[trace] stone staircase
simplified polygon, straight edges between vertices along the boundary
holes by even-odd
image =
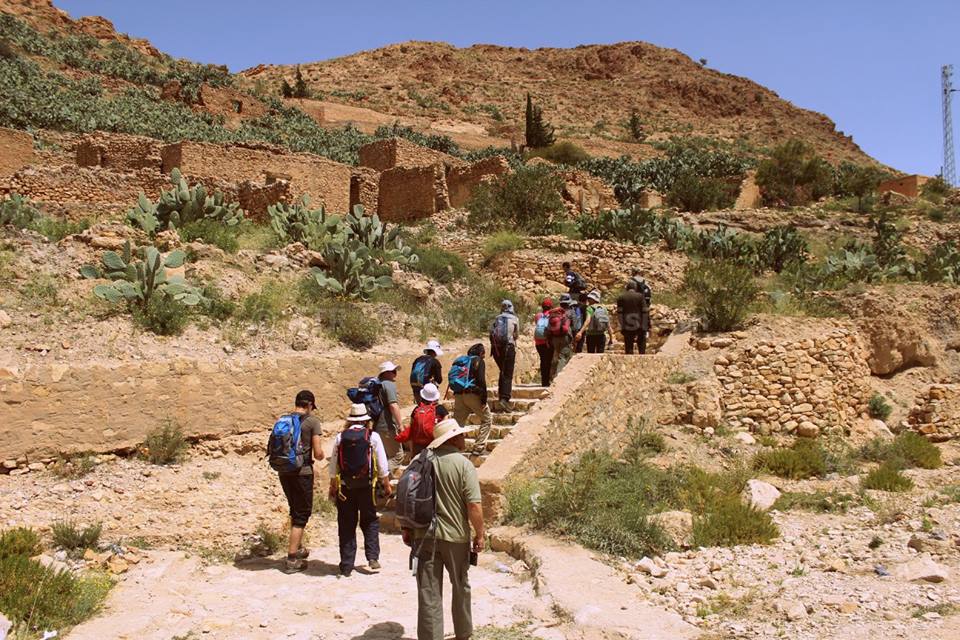
[[[520,418],[534,410],[539,401],[549,396],[549,389],[538,385],[528,384],[514,384],[512,396],[507,406],[502,406],[495,390],[490,391],[488,402],[492,415],[492,428],[487,440],[485,452],[479,455],[471,455],[471,459],[478,468],[491,452],[509,435]],[[467,425],[480,425],[480,417],[474,414],[467,419]],[[474,438],[467,438],[467,451],[471,451],[475,443]]]

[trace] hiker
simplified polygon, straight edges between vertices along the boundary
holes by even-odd
[[[432,383],[427,383],[420,392],[419,401],[412,413],[409,425],[395,437],[397,441],[402,444],[409,441],[412,447],[412,455],[416,457],[434,438],[434,426],[448,416],[448,411],[439,402],[441,395],[437,386]]]
[[[314,481],[313,463],[324,459],[321,440],[322,425],[319,419],[311,413],[316,410],[314,394],[308,390],[301,390],[295,397],[294,412],[279,419],[273,428],[268,447],[268,454],[271,466],[278,471],[279,480],[288,504],[291,523],[287,556],[283,568],[284,572],[291,573],[304,570],[309,552],[302,544],[305,527],[312,513]],[[299,439],[293,438],[298,433]]]
[[[648,314],[651,303],[652,293],[651,289],[643,277],[640,269],[634,268],[632,272],[631,280],[636,283],[636,290],[644,296],[645,300],[645,306]]]
[[[541,304],[541,310],[535,315],[534,322],[535,327],[534,332],[534,342],[540,361],[540,373],[541,385],[545,387],[549,386],[551,378],[550,375],[552,359],[552,349],[547,331],[549,322],[549,313],[553,306],[553,301],[549,298],[545,298]]]
[[[571,326],[570,308],[573,302],[569,294],[562,294],[559,301],[560,306],[549,311],[548,318],[548,324],[547,333],[549,337],[552,354],[550,378],[553,382],[571,356],[572,333]]]
[[[515,313],[513,303],[509,300],[502,300],[501,305],[501,312],[494,320],[489,334],[492,355],[499,368],[498,389],[498,398],[500,409],[507,412],[510,408],[509,404],[512,394],[512,386],[516,357],[516,342],[519,332],[519,320]]]
[[[446,570],[452,591],[452,617],[456,639],[470,639],[473,633],[471,603],[471,592],[468,577],[469,566],[477,564],[476,556],[483,550],[485,535],[479,482],[475,466],[461,453],[466,449],[465,434],[471,429],[460,426],[456,420],[446,419],[435,427],[435,438],[428,447],[433,451],[432,463],[435,486],[436,524],[422,535],[420,543],[411,542],[418,551],[416,572],[418,595],[418,640],[443,640],[443,575]]]
[[[617,308],[620,330],[624,340],[625,354],[633,354],[634,344],[636,343],[639,354],[645,354],[647,335],[649,327],[649,309],[646,296],[638,288],[638,282],[632,278],[626,283],[626,290],[617,298]]]
[[[595,289],[588,294],[590,304],[587,308],[586,320],[578,338],[586,340],[588,353],[604,353],[608,337],[610,345],[614,344],[614,339],[608,312],[600,303],[601,295],[599,291]]]
[[[331,455],[329,496],[336,503],[340,554],[339,571],[342,576],[349,577],[354,569],[357,546],[356,529],[359,522],[364,541],[364,552],[370,571],[380,571],[379,520],[375,503],[375,493],[378,482],[383,488],[384,493],[388,498],[393,491],[389,481],[389,469],[384,444],[379,434],[370,429],[372,419],[364,404],[352,404],[344,430],[336,436]]]
[[[587,284],[580,274],[574,271],[570,262],[564,262],[562,266],[564,270],[564,283],[568,289],[568,293],[572,296],[578,296],[579,294],[587,289]]]
[[[589,301],[586,292],[581,292],[577,297],[576,302],[572,303],[570,307],[571,329],[573,336],[572,353],[582,353],[585,342],[582,335],[582,331],[586,318]]]
[[[421,391],[426,384],[433,383],[439,387],[443,383],[442,366],[437,358],[443,354],[440,343],[436,340],[429,340],[423,352],[423,354],[415,359],[411,367],[410,382],[415,403],[421,398]]]
[[[485,350],[483,344],[477,343],[470,347],[466,355],[458,357],[453,363],[448,373],[448,385],[454,396],[454,418],[458,424],[464,425],[471,414],[479,415],[481,423],[471,455],[480,455],[484,453],[486,444],[492,425],[492,417],[488,402],[488,392],[485,374]]]
[[[402,424],[396,383],[399,367],[389,360],[380,365],[380,371],[378,378],[380,385],[379,398],[383,409],[376,420],[374,429],[380,436],[385,448],[391,472],[403,463],[404,451],[395,438]]]

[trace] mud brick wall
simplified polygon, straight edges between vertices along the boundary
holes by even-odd
[[[0,177],[10,176],[25,167],[37,163],[37,154],[35,153],[33,137],[29,133],[0,127]]]
[[[415,167],[428,166],[439,162],[447,167],[461,166],[466,164],[462,161],[450,155],[421,146],[400,138],[390,138],[367,144],[359,149],[359,165],[382,172],[397,167]]]
[[[96,204],[133,206],[142,190],[151,199],[158,198],[162,190],[169,188],[169,178],[153,169],[142,169],[123,173],[111,171],[100,167],[81,167],[66,165],[59,167],[29,167],[18,172],[10,178],[10,189],[39,202]]]
[[[160,151],[164,143],[152,138],[122,134],[97,132],[83,137],[77,142],[76,153],[76,164],[82,167],[103,167],[118,171],[135,171],[140,169],[149,168],[159,172],[162,167]]]
[[[421,167],[397,167],[383,172],[380,176],[377,211],[383,220],[394,222],[412,221],[428,217],[439,211],[448,208],[449,202],[446,187],[444,167],[439,164]]]
[[[377,213],[379,193],[379,185],[380,175],[377,171],[364,167],[356,167],[351,178],[350,189],[350,211],[357,205],[361,205],[367,214]]]
[[[220,145],[207,143],[181,142],[164,147],[161,152],[164,173],[168,173],[176,166],[193,181],[217,178],[238,183],[245,181],[264,184],[267,172],[290,175],[290,193],[294,198],[307,193],[315,205],[324,204],[328,211],[347,212],[350,202],[349,196],[352,167],[311,154],[290,154],[266,146],[248,145]]]
[[[447,173],[446,177],[449,194],[450,205],[455,208],[464,207],[471,197],[475,189],[486,179],[490,179],[496,176],[510,173],[509,163],[501,156],[493,156],[479,161],[468,166],[462,166],[452,167]]]
[[[289,182],[282,180],[278,180],[265,185],[257,184],[246,180],[237,187],[237,200],[246,213],[247,217],[261,222],[267,220],[268,209],[271,205],[282,202],[287,203],[291,201]]]
[[[722,388],[720,399],[724,420],[732,427],[746,427],[761,434],[778,433],[815,434],[830,426],[849,426],[865,412],[870,393],[868,381],[870,375],[865,344],[856,329],[840,326],[826,331],[820,336],[797,341],[768,340],[733,350],[715,361],[714,369]]]

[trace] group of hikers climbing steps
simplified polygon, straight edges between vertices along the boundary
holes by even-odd
[[[328,498],[336,504],[341,577],[351,577],[356,566],[358,525],[362,533],[367,572],[380,571],[378,500],[393,497],[392,478],[399,474],[394,505],[404,542],[411,548],[408,564],[418,584],[418,640],[443,639],[442,584],[445,570],[453,591],[453,620],[457,638],[471,638],[472,626],[468,570],[484,547],[484,526],[475,460],[486,453],[493,422],[491,407],[503,412],[511,412],[514,371],[521,323],[510,300],[503,300],[489,332],[490,352],[499,369],[496,403],[490,401],[486,376],[486,347],[478,342],[452,361],[446,375],[446,393],[440,394],[444,382],[441,343],[431,339],[411,365],[409,383],[417,404],[404,424],[396,388],[400,367],[389,360],[380,364],[378,375],[363,378],[346,392],[349,407],[342,430],[336,435],[329,458]],[[267,456],[288,501],[291,526],[284,572],[293,573],[306,570],[309,552],[303,545],[303,533],[313,509],[314,464],[325,460],[315,397],[310,390],[302,390],[294,398],[294,411],[277,419],[268,440]],[[601,293],[564,263],[566,288],[556,304],[546,297],[533,320],[533,339],[539,356],[541,386],[548,387],[575,352],[602,353],[614,340],[610,313],[601,303]],[[649,330],[650,288],[636,271],[617,300],[617,316],[626,354],[644,353]],[[453,396],[453,416],[440,402]],[[469,452],[466,436],[476,431]],[[467,424],[475,414],[478,425]]]

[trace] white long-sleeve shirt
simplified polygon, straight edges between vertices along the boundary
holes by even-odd
[[[385,479],[388,477],[389,473],[388,463],[384,446],[380,436],[376,431],[370,433],[370,445],[372,449],[372,455],[376,456],[377,468],[380,474],[380,478]],[[335,477],[339,473],[338,456],[338,451],[341,440],[341,434],[338,434],[335,439],[330,458],[330,472],[331,478]],[[367,428],[362,425],[349,427],[352,430],[359,430]]]

